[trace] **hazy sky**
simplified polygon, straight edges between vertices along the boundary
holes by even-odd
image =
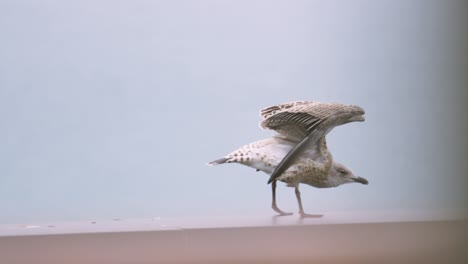
[[[0,8],[0,223],[194,215],[273,215],[267,175],[237,164],[209,167],[205,163],[221,157],[240,146],[273,135],[258,128],[259,110],[264,107],[293,100],[316,100],[357,104],[366,110],[366,122],[340,126],[329,134],[328,143],[336,159],[370,181],[369,185],[352,184],[330,189],[317,189],[307,186],[300,187],[306,212],[392,210],[435,210],[443,208],[465,208],[466,173],[462,170],[466,157],[466,117],[462,97],[466,98],[462,56],[462,48],[467,46],[463,20],[467,13],[454,1],[372,1],[62,1],[2,0]],[[298,212],[294,190],[279,184],[278,203],[283,210]]]

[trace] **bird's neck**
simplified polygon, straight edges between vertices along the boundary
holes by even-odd
[[[319,146],[319,150],[322,156],[323,158],[324,156],[324,167],[328,170],[331,166],[333,162],[333,158],[332,155],[328,149],[325,136],[320,139]]]

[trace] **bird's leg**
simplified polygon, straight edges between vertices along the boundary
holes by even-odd
[[[279,213],[280,216],[292,215],[292,213],[288,213],[281,210],[277,207],[276,202],[276,181],[275,179],[272,183],[272,208],[275,212]]]
[[[323,216],[319,214],[308,214],[304,212],[302,204],[301,197],[300,193],[299,188],[297,185],[295,188],[295,192],[299,207],[299,214],[300,214],[302,218],[318,218]]]

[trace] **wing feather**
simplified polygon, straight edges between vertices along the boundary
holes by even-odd
[[[263,119],[259,125],[264,129],[274,130],[281,134],[298,142],[308,135],[313,132],[319,122],[324,121],[332,117],[339,116],[345,117],[342,119],[332,119],[338,123],[327,122],[328,125],[335,126],[347,123],[347,118],[350,118],[354,116],[361,116],[364,114],[364,110],[358,106],[354,105],[334,103],[327,103],[312,101],[296,101],[265,108],[260,112]]]

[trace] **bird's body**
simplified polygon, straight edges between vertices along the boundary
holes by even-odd
[[[239,163],[256,169],[271,175],[268,183],[272,183],[272,208],[282,215],[289,215],[278,208],[276,204],[276,181],[285,182],[289,187],[294,187],[299,206],[301,216],[308,216],[303,209],[298,185],[301,183],[320,188],[334,187],[347,183],[358,182],[364,184],[368,183],[366,179],[356,176],[350,169],[334,160],[326,144],[326,134],[337,126],[351,122],[364,121],[364,111],[359,106],[334,103],[325,103],[309,101],[297,101],[268,107],[262,110],[261,115],[263,119],[260,124],[262,128],[276,131],[280,134],[270,138],[254,142],[241,147],[222,158],[207,164],[211,166],[226,163]]]
[[[281,136],[274,137],[257,141],[243,146],[230,153],[224,158],[209,164],[214,165],[225,163],[237,163],[248,166],[257,170],[262,171],[270,176],[278,165],[283,159],[294,147],[297,144]],[[276,180],[286,183],[288,186],[293,187],[300,183],[307,184],[318,188],[331,187],[327,179],[328,172],[333,161],[332,156],[326,145],[324,138],[319,153],[312,151],[308,151],[302,156],[281,175]]]

